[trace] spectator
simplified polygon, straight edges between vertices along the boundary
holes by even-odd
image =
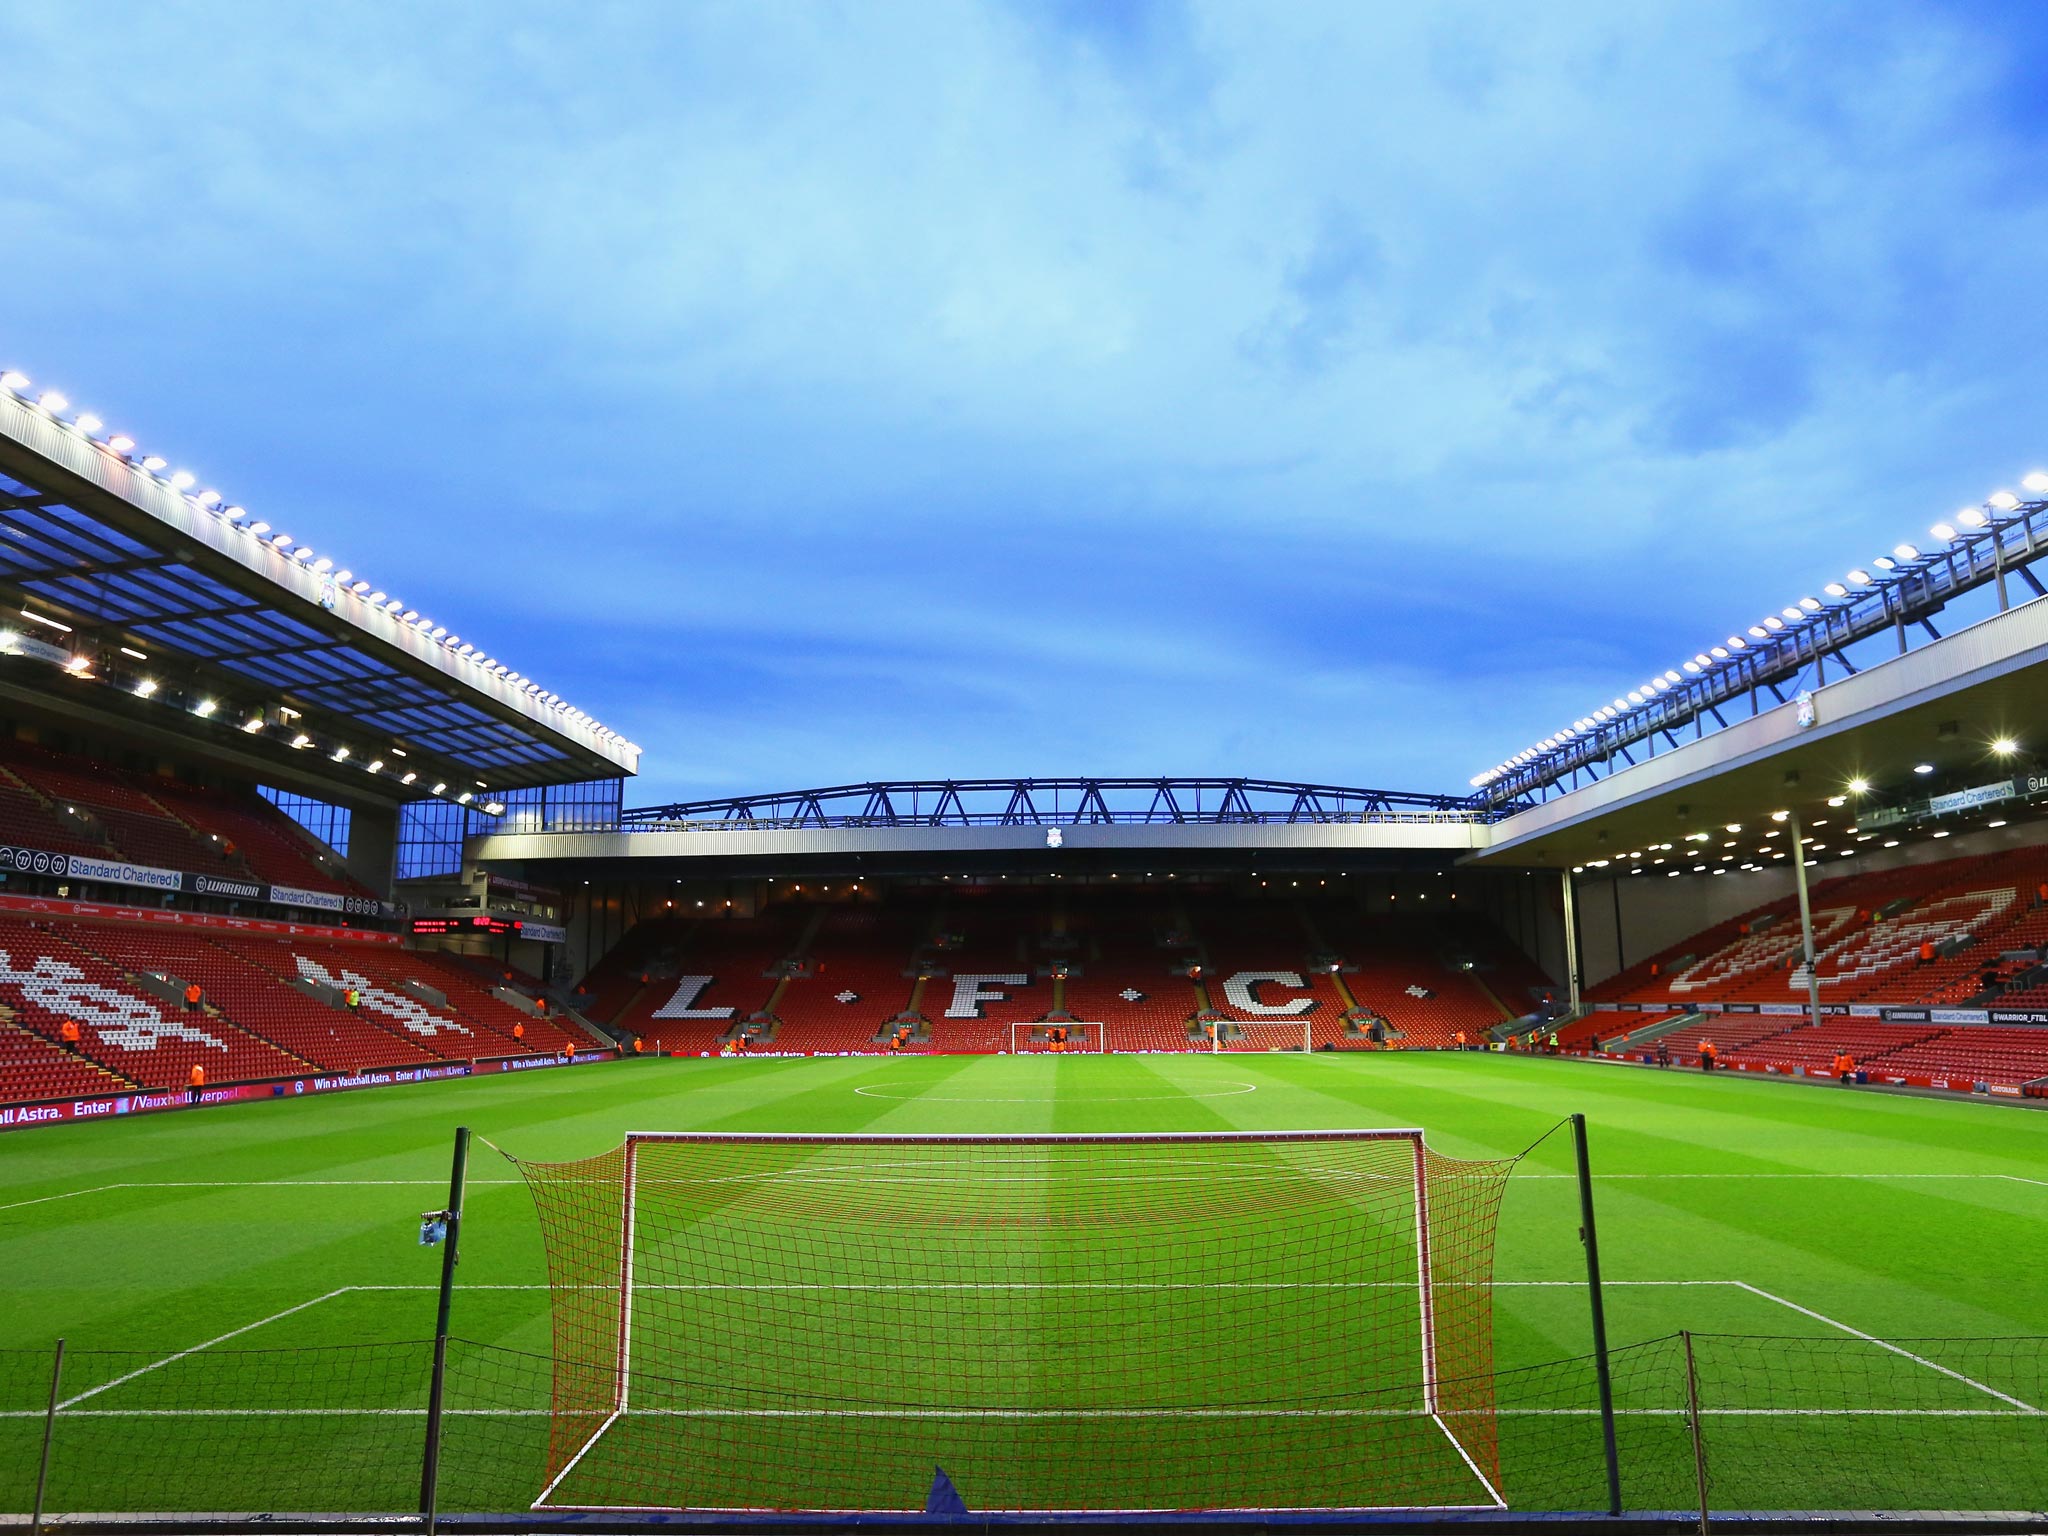
[[[1704,1038],[1699,1043],[1700,1066],[1702,1071],[1711,1072],[1717,1065],[1718,1051],[1714,1041]]]
[[[203,998],[203,990],[197,981],[190,981],[186,986],[183,994],[185,1006],[192,1011],[200,1011]]]
[[[515,1043],[523,1043],[525,1036],[524,1023],[515,1021],[512,1032]]]
[[[188,1074],[188,1103],[195,1105],[199,1103],[202,1091],[206,1082],[206,1071],[202,1064],[195,1062],[190,1068]]]
[[[74,1018],[67,1016],[61,1021],[59,1039],[64,1048],[74,1054],[79,1054],[81,1049],[81,1032],[79,1024]]]
[[[359,1011],[362,999],[360,989],[352,985],[345,991],[344,998],[345,1006],[351,1011]]]

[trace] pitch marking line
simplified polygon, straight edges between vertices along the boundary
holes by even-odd
[[[120,1190],[143,1189],[270,1189],[446,1186],[444,1176],[398,1179],[155,1181],[116,1182],[0,1204],[0,1211]],[[1873,1181],[1916,1180],[2002,1180],[2048,1189],[2048,1181],[1995,1172],[1878,1172],[1874,1173],[1811,1171],[1803,1172],[1693,1172],[1595,1173],[1595,1181],[1760,1179],[1765,1180],[1818,1180],[1839,1179]],[[1515,1175],[1515,1180],[1574,1180],[1574,1174],[1530,1172]],[[520,1179],[470,1178],[471,1187],[503,1187],[520,1185]]]
[[[239,1336],[324,1302],[353,1288],[340,1287],[181,1351],[79,1393],[59,1403],[56,1410],[62,1411],[98,1394]]]

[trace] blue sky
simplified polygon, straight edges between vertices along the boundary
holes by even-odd
[[[647,749],[635,803],[885,776],[1209,772],[1444,789],[2048,459],[2038,361],[2048,343],[2039,254],[2048,231],[2048,29],[2032,7],[1893,5],[1268,6],[1155,3],[310,6],[252,3],[0,8],[7,155],[0,169],[0,365],[18,367],[613,725]]]

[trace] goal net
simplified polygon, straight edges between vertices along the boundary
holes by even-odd
[[[536,1509],[647,1510],[1103,1512],[1501,1508],[1492,1379],[1491,1282],[1495,1220],[1510,1164],[1441,1158],[1413,1131],[969,1136],[644,1134],[585,1162],[519,1164],[538,1207],[551,1278],[554,1349],[550,1451]]]
[[[1305,1052],[1312,1049],[1311,1026],[1307,1018],[1280,1021],[1233,1020],[1238,1036],[1224,1048],[1238,1050],[1285,1051]]]
[[[1107,1051],[1106,1026],[1098,1022],[1025,1023],[1017,1021],[1010,1026],[1010,1049],[1012,1054],[1098,1054]]]

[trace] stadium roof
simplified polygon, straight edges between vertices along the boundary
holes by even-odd
[[[128,716],[183,709],[182,729],[196,739],[224,732],[239,758],[268,754],[293,767],[324,759],[327,776],[400,798],[483,793],[635,773],[640,749],[523,675],[209,488],[16,373],[0,374],[0,601],[0,673],[48,697],[59,671],[119,692]]]

